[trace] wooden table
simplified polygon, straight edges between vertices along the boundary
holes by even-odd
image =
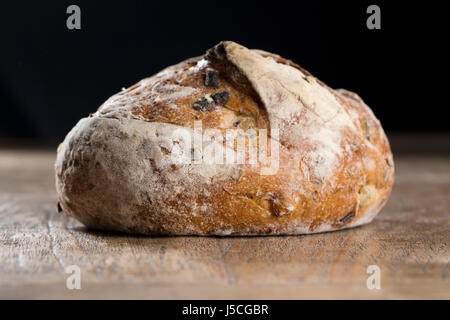
[[[432,156],[401,155],[396,157],[396,183],[389,203],[371,224],[354,229],[329,233],[301,236],[265,237],[141,237],[88,231],[76,221],[57,213],[53,173],[54,151],[2,149],[0,156],[0,298],[78,298],[223,299],[240,299],[365,298],[371,299],[388,298],[450,298],[450,155]],[[81,272],[81,290],[67,290],[65,267],[79,265]],[[381,272],[381,290],[369,290],[366,285],[369,265],[378,265]]]

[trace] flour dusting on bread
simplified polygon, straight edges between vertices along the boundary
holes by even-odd
[[[388,141],[378,120],[358,95],[345,90],[333,90],[296,64],[277,55],[260,50],[251,50],[230,41],[220,43],[200,57],[192,58],[165,69],[112,96],[91,117],[82,119],[69,133],[59,149],[55,166],[58,197],[62,209],[89,227],[143,234],[186,235],[225,235],[300,234],[329,231],[352,227],[370,222],[386,203],[394,181],[394,164]],[[240,163],[215,163],[206,155],[198,154],[190,138],[200,139],[203,148],[211,147],[212,142],[202,140],[203,131],[212,129],[223,135],[229,129],[243,130],[257,150],[261,152],[261,145],[254,143],[256,138],[277,128],[280,134],[267,137],[267,143],[280,151],[275,174],[262,175],[259,167],[247,161]],[[238,146],[213,142],[218,151],[237,159]],[[179,130],[189,133],[190,139],[175,135]],[[199,132],[194,126],[198,121],[204,126]],[[194,162],[182,162],[184,155]]]

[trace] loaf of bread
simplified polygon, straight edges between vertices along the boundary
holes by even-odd
[[[394,180],[394,164],[388,141],[378,120],[358,95],[343,89],[333,90],[296,64],[277,55],[259,50],[250,50],[233,42],[226,41],[218,44],[200,57],[188,59],[113,95],[93,114],[80,120],[59,147],[56,162],[56,184],[60,209],[90,228],[153,235],[261,235],[304,234],[343,229],[369,223],[387,202]]]

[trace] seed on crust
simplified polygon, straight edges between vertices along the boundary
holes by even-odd
[[[344,224],[348,222],[350,220],[355,216],[355,212],[351,212],[349,213],[339,220],[340,222]]]
[[[193,109],[197,110],[198,111],[211,111],[215,108],[214,101],[210,95],[205,95],[205,96],[198,100],[193,104]]]
[[[274,194],[270,194],[268,199],[269,203],[269,208],[270,210],[276,217],[280,217],[282,214],[279,209],[279,198],[278,196]]]
[[[216,88],[216,90],[219,86],[219,74],[217,70],[211,68],[207,68],[206,71],[205,82],[205,86],[211,88]]]
[[[57,208],[57,213],[61,213],[63,210],[59,201],[57,203],[56,210]]]
[[[212,98],[216,104],[223,105],[227,103],[229,98],[229,92],[225,91],[217,93],[211,95]]]

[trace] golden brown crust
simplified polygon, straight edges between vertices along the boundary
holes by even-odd
[[[92,117],[82,120],[66,137],[56,163],[57,188],[61,205],[64,210],[90,227],[146,234],[250,235],[261,234],[297,234],[336,230],[370,222],[386,203],[393,184],[394,168],[389,144],[380,124],[371,111],[357,95],[345,90],[332,90],[293,62],[260,50],[249,50],[232,42],[223,42],[208,51],[205,56],[187,60],[140,82],[106,101]],[[174,131],[183,127],[195,136],[194,121],[201,121],[203,129],[218,129],[223,133],[228,129],[254,130],[259,136],[266,129],[278,129],[279,135],[269,137],[269,150],[272,145],[280,152],[275,174],[261,174],[261,167],[248,164],[173,164]],[[223,146],[224,150],[236,152],[236,146]]]

